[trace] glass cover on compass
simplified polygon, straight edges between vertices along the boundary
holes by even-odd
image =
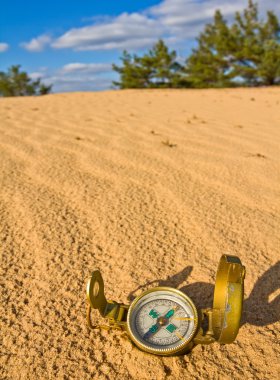
[[[128,331],[132,339],[137,345],[150,352],[167,354],[179,351],[188,344],[193,337],[196,331],[198,323],[197,318],[197,310],[190,298],[180,291],[170,288],[159,287],[146,291],[134,300],[129,309],[127,318],[128,326]]]

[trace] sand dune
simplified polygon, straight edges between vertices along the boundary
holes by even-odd
[[[257,89],[112,91],[97,93],[58,94],[36,97],[0,99],[1,191],[0,195],[1,239],[1,302],[0,306],[1,336],[0,378],[5,379],[230,379],[278,379],[280,370],[279,333],[280,329],[280,258],[280,88]],[[107,298],[127,303],[143,290],[160,283],[185,290],[199,307],[210,306],[218,261],[223,252],[238,255],[247,269],[242,327],[235,343],[228,345],[197,346],[190,355],[162,358],[141,352],[119,331],[90,331],[86,324],[86,283],[92,271],[98,267],[103,274]]]

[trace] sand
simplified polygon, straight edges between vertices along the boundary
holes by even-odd
[[[280,329],[280,150],[280,88],[262,88],[258,89],[109,91],[97,93],[54,94],[41,97],[0,98],[0,141],[1,292],[0,318],[1,322],[0,379],[151,379],[279,379],[280,363],[279,333]],[[225,253],[238,255],[247,269],[244,310],[240,331],[235,342],[229,345],[197,346],[191,354],[178,357],[160,357],[141,352],[119,331],[89,330],[86,321],[86,283],[94,269],[99,268],[104,278],[106,297],[127,304],[144,290],[160,284],[176,287],[186,292],[199,307],[211,307],[216,270],[220,256]],[[102,321],[95,313],[96,321]]]

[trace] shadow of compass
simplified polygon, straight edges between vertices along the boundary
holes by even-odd
[[[166,286],[176,288],[182,283],[185,282],[188,277],[192,271],[193,267],[192,266],[188,266],[181,271],[176,274],[172,276],[168,276],[166,280],[158,279],[160,280],[155,280],[151,281],[139,286],[131,292],[130,292],[128,296],[128,300],[131,302],[139,295],[144,291],[148,289],[151,286],[155,287],[160,286]]]
[[[280,318],[280,260],[275,265],[271,267],[257,280],[249,297],[244,302],[243,315],[241,323],[242,325],[246,323],[258,326],[263,326],[277,322]]]
[[[256,282],[248,298],[244,300],[241,326],[247,323],[252,325],[263,326],[277,322],[280,318],[280,260],[275,265],[269,268]],[[198,309],[212,307],[214,291],[214,285],[204,282],[198,282],[180,287],[181,284],[186,281],[193,268],[191,265],[176,274],[165,279],[158,279],[139,286],[128,295],[128,298],[130,302],[143,291],[152,286],[166,286],[176,288],[188,295],[193,301]],[[246,286],[246,277],[245,279],[245,288]]]

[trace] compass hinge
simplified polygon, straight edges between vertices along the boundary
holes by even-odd
[[[108,318],[109,322],[110,328],[123,329],[125,329],[126,324],[127,314],[129,307],[128,305],[120,304],[114,301],[107,301],[107,303],[105,311],[105,318]]]
[[[215,341],[213,327],[213,310],[211,309],[202,309],[201,312],[201,319],[203,320],[205,316],[207,317],[208,321],[208,327],[205,333],[201,327],[199,332],[194,339],[194,343],[197,344],[210,344],[214,342]]]
[[[127,313],[129,306],[112,301],[106,301],[106,305],[103,311],[102,316],[108,319],[109,325],[99,325],[101,324],[96,325],[92,324],[91,317],[91,309],[92,311],[91,305],[88,305],[87,316],[87,321],[90,328],[94,329],[99,328],[107,330],[112,329],[110,328],[117,329],[121,329],[125,330],[126,326],[127,322],[126,324]]]

